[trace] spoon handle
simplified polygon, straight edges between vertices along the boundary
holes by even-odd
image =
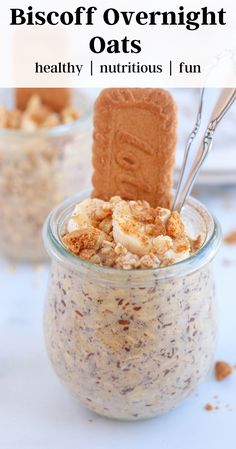
[[[217,126],[235,100],[236,98],[236,89],[232,88],[223,88],[221,94],[213,111],[203,138],[189,169],[188,165],[191,147],[200,127],[204,100],[205,89],[202,89],[201,94],[200,103],[195,126],[189,137],[186,147],[185,152],[183,166],[174,201],[172,210],[176,210],[180,212],[188,195],[191,191],[192,187],[201,167],[212,147],[214,134]]]

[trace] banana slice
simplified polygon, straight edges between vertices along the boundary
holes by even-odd
[[[73,211],[70,219],[67,225],[67,229],[69,233],[79,229],[82,227],[96,227],[101,221],[107,217],[112,214],[112,208],[109,203],[99,199],[91,199],[89,198],[80,203],[76,205]]]
[[[125,247],[130,252],[140,256],[144,256],[150,252],[152,248],[152,243],[153,237],[147,235],[146,229],[146,225],[135,218],[128,202],[122,200],[115,204],[113,210],[113,218],[112,222],[113,226],[113,235],[114,239],[117,244],[119,243]]]
[[[165,208],[157,207],[156,212],[157,210],[157,214],[161,221],[165,224],[166,224],[166,223],[169,218],[171,214],[171,211],[170,210]]]

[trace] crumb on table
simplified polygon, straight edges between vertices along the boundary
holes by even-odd
[[[221,361],[217,361],[215,364],[215,376],[218,381],[220,381],[231,375],[233,371],[233,367],[229,364],[227,362]]]
[[[207,403],[204,407],[205,410],[208,411],[213,411],[214,409],[214,407],[209,403]]]
[[[229,244],[236,244],[236,230],[234,231],[232,231],[225,236],[224,239],[224,243]]]

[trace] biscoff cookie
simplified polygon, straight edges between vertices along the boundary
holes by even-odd
[[[50,107],[54,112],[60,112],[64,108],[68,106],[70,102],[70,92],[68,88],[17,88],[15,92],[15,97],[16,107],[21,110],[25,110],[25,109],[30,98],[34,95],[38,95],[41,99],[42,103],[46,106]]]
[[[160,206],[170,208],[172,200],[173,170],[175,158],[175,149],[177,137],[177,107],[172,97],[166,90],[149,88],[142,89],[136,88],[112,88],[103,90],[95,103],[94,114],[94,128],[93,161],[94,168],[93,183],[94,188],[92,196],[101,199],[108,200],[113,196],[118,195],[127,200],[146,200],[153,207]]]

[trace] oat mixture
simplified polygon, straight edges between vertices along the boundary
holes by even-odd
[[[169,209],[159,208],[152,209],[146,201],[125,201],[118,197],[112,197],[110,201],[106,202],[99,199],[87,199],[76,206],[68,223],[66,233],[62,238],[64,245],[74,254],[95,264],[124,269],[153,268],[169,265],[186,258],[199,249],[203,243],[201,234],[194,241],[187,236],[184,225],[177,211],[171,213]]]
[[[66,198],[89,185],[90,169],[89,130],[82,131],[70,130],[60,133],[50,134],[50,128],[64,123],[68,123],[78,119],[80,113],[72,107],[65,108],[58,114],[53,113],[42,104],[39,97],[32,96],[25,111],[21,112],[17,110],[9,111],[0,107],[0,128],[6,128],[0,131],[0,207],[1,211],[0,218],[1,233],[0,238],[0,251],[11,257],[22,259],[37,260],[47,257],[43,247],[41,235],[43,223],[49,211]]]
[[[209,371],[214,356],[216,341],[216,312],[213,277],[210,267],[205,267],[187,276],[161,280],[149,270],[142,271],[139,287],[132,281],[132,272],[122,271],[123,277],[114,284],[109,282],[109,274],[106,281],[98,277],[94,280],[89,270],[83,274],[54,261],[52,265],[49,293],[45,311],[45,336],[50,359],[57,374],[71,392],[85,405],[92,410],[102,415],[119,419],[142,419],[162,414],[173,408],[192,392]]]
[[[186,235],[183,223],[178,214],[161,208],[153,209],[145,202],[127,202],[115,197],[108,202],[88,199],[77,205],[68,219],[62,241],[73,254],[91,262],[80,268],[54,260],[52,264],[49,293],[45,311],[45,332],[48,352],[56,373],[77,398],[90,409],[105,416],[128,420],[146,418],[162,414],[173,408],[194,390],[197,384],[204,378],[212,363],[216,340],[216,311],[212,271],[208,264],[186,275],[184,268],[181,275],[161,276],[159,267],[186,258],[199,248],[201,238],[195,237],[194,242]],[[107,271],[104,267],[119,268]],[[139,269],[152,267],[156,270]],[[173,268],[169,265],[164,270]]]

